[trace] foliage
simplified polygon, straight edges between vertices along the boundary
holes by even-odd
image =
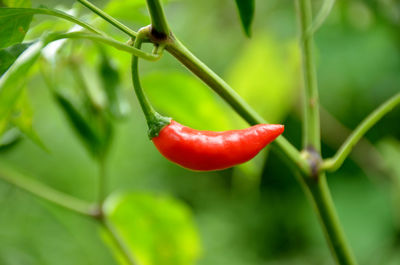
[[[85,8],[67,1],[0,0],[0,180],[0,264],[127,264],[124,249],[128,249],[140,265],[167,264],[329,264],[329,254],[311,209],[293,180],[293,174],[280,158],[287,157],[286,153],[265,152],[247,164],[219,172],[190,172],[165,161],[147,140],[142,113],[132,91],[129,67],[132,50],[129,39]],[[228,83],[241,97],[262,117],[272,123],[285,123],[285,138],[296,147],[301,146],[300,140],[301,60],[293,3],[285,1],[237,1],[177,1],[164,1],[171,31]],[[326,1],[313,2],[315,18],[300,41],[315,35],[318,80],[322,109],[322,158],[332,157],[350,132],[346,127],[354,129],[366,115],[398,91],[400,63],[399,8],[393,1]],[[397,264],[399,260],[400,215],[399,210],[399,108],[390,113],[359,142],[349,161],[337,172],[328,175],[334,199],[346,233],[360,263],[381,264]],[[236,101],[222,100],[204,84],[176,63],[170,50],[158,48],[162,58],[157,63],[140,60],[142,84],[151,101],[159,112],[197,129],[223,130],[246,127],[244,113],[234,113]],[[29,191],[29,183],[45,182],[57,197],[60,191],[95,203],[82,210],[84,216],[77,216],[64,209],[32,197],[8,184],[5,167],[29,175],[28,185],[18,186]],[[151,23],[144,1],[92,1],[113,17],[136,29]],[[99,37],[88,42],[63,35],[79,31]],[[116,50],[105,41],[97,43],[98,39],[106,36],[125,51]],[[144,47],[146,58],[159,59]],[[238,18],[248,38],[241,37]],[[105,200],[104,216],[97,206]],[[112,231],[104,225],[106,219],[116,229]],[[117,195],[107,196],[111,191],[123,189]]]

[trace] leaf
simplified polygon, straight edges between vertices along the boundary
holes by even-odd
[[[89,122],[83,115],[80,110],[76,107],[72,101],[65,96],[60,93],[55,92],[54,95],[57,102],[63,110],[66,116],[70,122],[72,126],[87,148],[92,155],[97,156],[101,151],[101,140],[97,133],[92,126],[90,126]]]
[[[150,21],[147,14],[141,10],[142,7],[145,11],[145,1],[139,0],[120,0],[118,1],[109,1],[104,10],[104,11],[112,16],[117,18],[122,19],[144,23],[149,23]]]
[[[31,5],[31,0],[2,0],[5,6],[10,7],[30,7]]]
[[[29,46],[33,44],[33,42],[28,42],[30,43],[19,43],[9,47],[0,50],[0,76],[4,74],[7,70],[15,61],[22,52],[26,50]]]
[[[21,138],[21,134],[19,130],[17,128],[13,127],[4,132],[0,139],[0,151],[6,150],[7,149],[16,144]]]
[[[198,80],[191,76],[177,72],[156,72],[145,76],[142,80],[144,89],[148,95],[151,102],[154,104],[155,108],[165,115],[169,115],[176,120],[190,127],[207,130],[221,130],[232,129],[233,119],[232,117],[236,117],[235,114],[229,114],[229,109],[212,91]]]
[[[28,72],[31,67],[35,62],[40,55],[40,50],[44,47],[44,43],[42,41],[38,41],[32,45],[21,54],[15,62],[8,70],[5,74],[1,76],[0,81],[0,135],[5,129],[8,122],[8,119],[14,109],[17,102],[22,91],[26,76]]]
[[[150,20],[148,15],[146,11],[146,2],[142,0],[121,0],[117,1],[109,1],[104,10],[107,13],[114,17],[116,17],[119,19],[123,19],[128,21],[132,21],[139,22],[145,24],[149,24]],[[162,0],[163,4],[167,4],[173,0]]]
[[[200,246],[198,233],[196,228],[190,211],[188,207],[179,201],[170,197],[162,196],[158,196],[142,193],[127,193],[117,195],[107,199],[104,210],[107,217],[114,226],[133,253],[139,264],[144,265],[189,265],[194,264],[200,253]]]
[[[14,12],[12,8],[0,8],[0,29],[1,27],[0,36],[0,48],[7,47],[16,43],[22,42],[29,28],[29,26],[32,20],[32,15],[20,14]],[[15,5],[23,5],[24,1],[10,1],[10,5],[6,6],[12,7]]]
[[[17,127],[22,133],[44,150],[48,150],[33,127],[33,111],[30,105],[27,93],[24,89],[20,96],[11,118],[11,123]]]
[[[255,0],[235,0],[239,12],[240,20],[241,18],[241,23],[245,33],[248,37],[251,37],[251,26],[253,21],[255,9]]]
[[[105,92],[107,99],[107,107],[109,112],[114,118],[119,119],[125,117],[129,111],[129,105],[124,99],[121,94],[121,83],[120,76],[118,70],[113,63],[107,54],[105,50],[101,49],[101,60],[99,68],[99,73],[101,78],[103,89]]]
[[[238,56],[227,73],[226,78],[228,83],[252,106],[270,123],[280,122],[289,112],[298,94],[299,80],[298,82],[299,56],[296,41],[282,43],[269,38],[264,37],[251,40],[248,45],[242,49],[242,53]]]

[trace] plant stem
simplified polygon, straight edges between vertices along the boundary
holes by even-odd
[[[244,101],[236,91],[234,90],[221,78],[196,57],[181,43],[176,39],[172,44],[167,45],[166,49],[193,73],[216,92],[220,96],[245,120],[251,125],[262,123],[266,123],[266,121]],[[301,155],[299,151],[289,142],[282,136],[280,136],[271,144],[283,152],[289,159],[292,162],[305,174],[310,174],[310,168],[306,160]]]
[[[344,161],[350,153],[353,148],[368,130],[373,126],[385,115],[393,109],[400,104],[400,93],[398,93],[383,103],[375,110],[364,119],[341,146],[333,158],[327,159],[321,164],[320,170],[335,171],[342,165]]]
[[[325,174],[321,173],[317,179],[309,178],[306,180],[307,192],[313,204],[318,215],[331,250],[338,264],[343,265],[353,265],[357,264],[350,247],[349,247],[338,217],[336,211],[327,183]]]
[[[12,184],[40,198],[44,199],[67,209],[80,214],[87,216],[94,217],[96,214],[96,208],[91,204],[71,196],[58,191],[49,187],[30,178],[28,178],[20,174],[9,169],[1,168],[0,173],[0,178],[7,182]]]
[[[136,48],[115,40],[111,38],[94,34],[85,33],[81,32],[69,32],[71,33],[66,33],[51,35],[50,41],[54,41],[60,39],[68,38],[81,39],[86,39],[106,44],[115,48],[135,55],[146,60],[155,61],[161,58],[160,54],[156,55],[148,53]]]
[[[76,0],[79,2],[83,5],[85,6],[92,11],[117,28],[131,37],[134,38],[136,37],[137,33],[117,20],[103,11],[99,8],[94,5],[88,1],[86,0]]]
[[[304,106],[303,141],[303,148],[312,148],[319,153],[320,151],[320,132],[319,109],[319,102],[317,84],[317,77],[315,67],[314,53],[313,34],[307,34],[307,31],[312,24],[312,12],[310,0],[297,0],[297,11],[300,25],[302,40],[301,47],[302,53],[304,84],[305,84],[304,91]]]
[[[169,34],[169,29],[167,21],[161,4],[159,0],[147,0],[147,5],[151,19],[152,30],[153,30],[157,37],[166,38]]]
[[[171,119],[164,117],[157,113],[151,104],[144,92],[140,82],[138,67],[138,62],[139,58],[136,56],[132,56],[131,68],[132,78],[134,89],[139,102],[146,119],[149,129],[149,137],[152,138],[158,135],[159,131],[166,125],[170,123]],[[140,30],[138,35],[134,43],[134,47],[139,50],[143,41],[148,36],[150,28],[147,27]]]
[[[31,14],[35,15],[36,14],[48,15],[53,16],[67,20],[80,26],[87,29],[88,30],[100,35],[105,35],[105,33],[104,33],[83,21],[77,18],[59,10],[54,9],[42,8],[1,8],[4,9],[8,9],[17,11],[21,14],[25,14],[26,15]]]
[[[102,210],[95,206],[87,202],[85,202],[72,196],[65,194],[49,187],[32,179],[26,177],[12,170],[2,167],[0,170],[0,178],[9,183],[38,197],[62,207],[73,212],[98,220],[108,233],[120,251],[127,261],[129,265],[139,265],[135,261],[129,249],[120,237],[116,230],[102,214]]]
[[[102,205],[106,197],[107,191],[107,184],[106,163],[106,159],[103,154],[102,157],[98,160],[99,174],[99,179],[98,198],[98,204],[101,205]]]
[[[312,8],[310,0],[297,0],[297,10],[301,32],[300,36],[302,41],[301,45],[303,66],[304,86],[304,108],[303,131],[303,148],[307,151],[307,155],[311,158],[309,162],[312,169],[312,175],[303,175],[300,180],[315,207],[316,212],[319,217],[324,230],[326,238],[337,263],[341,265],[355,265],[356,263],[350,247],[346,239],[334,206],[334,204],[326,181],[326,177],[324,173],[319,173],[318,168],[320,161],[320,128],[318,91],[314,55],[313,33],[308,31],[312,24]]]
[[[335,0],[324,0],[324,1],[321,7],[312,24],[307,30],[305,34],[306,34],[303,38],[307,36],[313,35],[322,25],[328,17],[335,3]]]
[[[114,227],[106,218],[101,218],[101,223],[104,228],[107,232],[114,242],[114,243],[120,251],[125,259],[129,265],[138,265],[133,256],[132,253],[128,247],[120,236],[118,232]]]

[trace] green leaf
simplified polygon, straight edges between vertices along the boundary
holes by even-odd
[[[111,15],[111,16],[130,21],[134,21],[144,23],[149,23],[150,21],[148,15],[140,9],[145,9],[145,1],[139,0],[120,0],[118,1],[109,1],[104,10],[106,12]]]
[[[162,196],[158,196],[142,193],[128,193],[118,195],[107,199],[104,210],[107,217],[114,226],[133,253],[139,264],[144,265],[189,265],[194,264],[200,253],[200,246],[198,233],[189,208],[181,202],[170,197]]]
[[[377,148],[378,146],[378,149],[381,153],[384,159],[384,166],[385,166],[389,169],[392,174],[394,178],[393,180],[397,183],[399,190],[400,188],[400,163],[399,165],[400,157],[400,141],[394,138],[387,138],[389,139],[384,139],[379,142]]]
[[[70,122],[75,131],[87,148],[90,153],[95,156],[98,156],[101,151],[101,140],[98,134],[90,124],[88,120],[86,119],[82,113],[75,105],[70,99],[60,93],[56,92],[55,91],[54,95],[57,102],[63,110],[66,116]]]
[[[101,49],[101,60],[99,69],[99,73],[101,78],[103,89],[105,92],[107,99],[107,107],[109,112],[114,118],[119,119],[125,117],[129,111],[129,105],[124,99],[121,94],[121,83],[120,76],[118,70],[111,60],[107,54],[105,50]]]
[[[29,28],[29,26],[32,20],[32,15],[20,14],[15,13],[12,8],[0,8],[0,48],[7,47],[16,43],[22,42]],[[4,4],[8,7],[21,7],[30,6],[30,2],[25,1],[21,0],[15,0],[13,1],[6,1]]]
[[[177,72],[156,72],[145,76],[142,80],[144,89],[148,95],[150,100],[154,105],[156,109],[164,115],[168,115],[177,121],[193,128],[208,130],[221,130],[232,129],[233,117],[237,117],[233,113],[229,114],[229,108],[206,86],[194,77]]]
[[[253,21],[255,9],[255,0],[235,0],[239,12],[240,20],[241,18],[241,23],[245,33],[248,37],[251,37],[251,26]]]
[[[7,70],[15,61],[22,52],[26,50],[29,46],[33,44],[32,42],[28,43],[19,43],[9,47],[0,50],[0,76],[4,74]]]
[[[5,6],[10,7],[31,7],[31,0],[2,0]]]
[[[226,76],[227,82],[252,106],[270,123],[280,122],[289,112],[298,94],[299,82],[299,55],[296,40],[287,42],[277,41],[266,37],[261,38],[252,39],[237,57],[233,63]]]
[[[22,133],[39,146],[45,150],[47,149],[43,142],[40,138],[38,134],[33,127],[33,111],[30,105],[29,99],[26,90],[24,90],[20,96],[13,113],[11,119],[11,123],[17,127]]]
[[[1,76],[0,81],[0,135],[5,129],[9,118],[12,113],[19,98],[23,89],[24,82],[28,72],[31,67],[35,62],[40,55],[41,50],[44,46],[44,44],[41,40],[32,45],[21,54],[15,62],[8,70],[5,74]]]
[[[21,138],[21,134],[19,130],[15,127],[12,127],[4,132],[0,139],[0,151],[3,151],[10,148],[10,147],[15,145]]]

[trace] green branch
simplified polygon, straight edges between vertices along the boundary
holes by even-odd
[[[306,182],[306,193],[308,194],[311,201],[319,218],[330,248],[338,264],[343,265],[356,265],[357,263],[348,244],[343,230],[340,223],[329,188],[327,184],[325,173],[318,174],[318,179],[309,178],[300,180]]]
[[[171,122],[171,119],[163,116],[158,113],[151,104],[144,92],[140,82],[138,65],[139,59],[137,56],[132,56],[131,67],[132,80],[135,93],[146,119],[148,127],[148,134],[150,138],[157,137],[161,129]],[[145,27],[140,30],[137,37],[134,42],[134,48],[140,49],[143,41],[147,39],[150,34],[150,27]],[[157,52],[157,50],[153,52]]]
[[[9,169],[1,168],[0,171],[0,178],[7,182],[12,184],[38,197],[51,202],[72,211],[86,216],[95,217],[97,212],[95,207],[91,204],[71,196],[58,191],[49,187],[30,178],[28,178],[20,174]]]
[[[324,0],[323,4],[315,18],[315,19],[311,25],[309,27],[305,33],[305,37],[304,35],[303,38],[307,38],[312,35],[319,29],[328,17],[331,12],[333,7],[335,3],[335,0]]]
[[[325,173],[318,172],[318,168],[320,161],[320,131],[319,104],[317,78],[314,55],[313,32],[308,32],[312,24],[312,8],[310,0],[297,0],[297,12],[300,26],[301,46],[303,66],[302,65],[304,80],[304,93],[303,146],[305,153],[309,158],[309,162],[312,169],[312,174],[307,176],[301,176],[300,181],[315,207],[315,211],[319,217],[332,253],[338,264],[343,265],[353,265],[357,264],[345,236],[336,211],[334,205],[326,179]]]
[[[304,108],[303,113],[304,117],[303,124],[303,148],[308,148],[312,147],[315,151],[320,152],[320,132],[319,109],[319,103],[317,83],[317,77],[315,68],[313,36],[311,33],[307,35],[307,31],[310,27],[312,22],[311,4],[310,0],[297,0],[297,10],[301,32],[301,36],[304,36],[301,46],[302,53],[304,84]]]
[[[55,9],[41,8],[1,8],[2,13],[3,12],[8,12],[7,16],[20,15],[26,15],[33,14],[33,15],[37,14],[54,16],[60,18],[67,20],[80,26],[94,33],[101,35],[105,35],[104,33],[85,22],[79,19],[64,12]]]
[[[79,2],[90,10],[98,15],[106,21],[108,22],[117,28],[131,37],[134,38],[136,37],[137,33],[125,25],[106,13],[88,1],[86,0],[76,0]]]
[[[155,33],[157,37],[164,38],[168,36],[169,34],[169,29],[168,25],[160,0],[147,0],[147,5],[151,19],[152,30],[154,30],[153,34]]]
[[[133,256],[132,253],[128,247],[120,236],[118,232],[114,227],[106,218],[101,218],[101,223],[103,227],[107,232],[113,241],[116,246],[120,251],[125,260],[126,260],[127,264],[132,265],[138,265]]]
[[[267,123],[263,118],[245,102],[235,90],[234,90],[221,78],[190,52],[186,47],[177,40],[174,40],[174,42],[166,46],[166,50],[170,52],[175,57],[185,66],[218,94],[245,120],[251,125],[262,123]],[[310,168],[306,160],[301,155],[299,151],[289,142],[283,136],[279,136],[272,144],[284,153],[288,158],[291,161],[295,164],[296,168],[299,168],[304,174],[309,175],[310,173]]]
[[[350,153],[353,148],[368,130],[373,126],[385,115],[393,109],[400,104],[400,93],[398,93],[385,102],[365,118],[341,146],[333,158],[326,159],[321,165],[320,170],[324,170],[333,171],[337,170],[342,165],[344,161]]]
[[[115,40],[111,38],[94,34],[85,33],[81,32],[71,32],[69,33],[53,34],[49,36],[49,41],[54,41],[60,39],[68,38],[85,39],[91,40],[96,42],[100,42],[111,46],[119,50],[124,51],[149,61],[155,61],[161,58],[161,54],[156,54],[156,55],[148,53],[136,48]]]

